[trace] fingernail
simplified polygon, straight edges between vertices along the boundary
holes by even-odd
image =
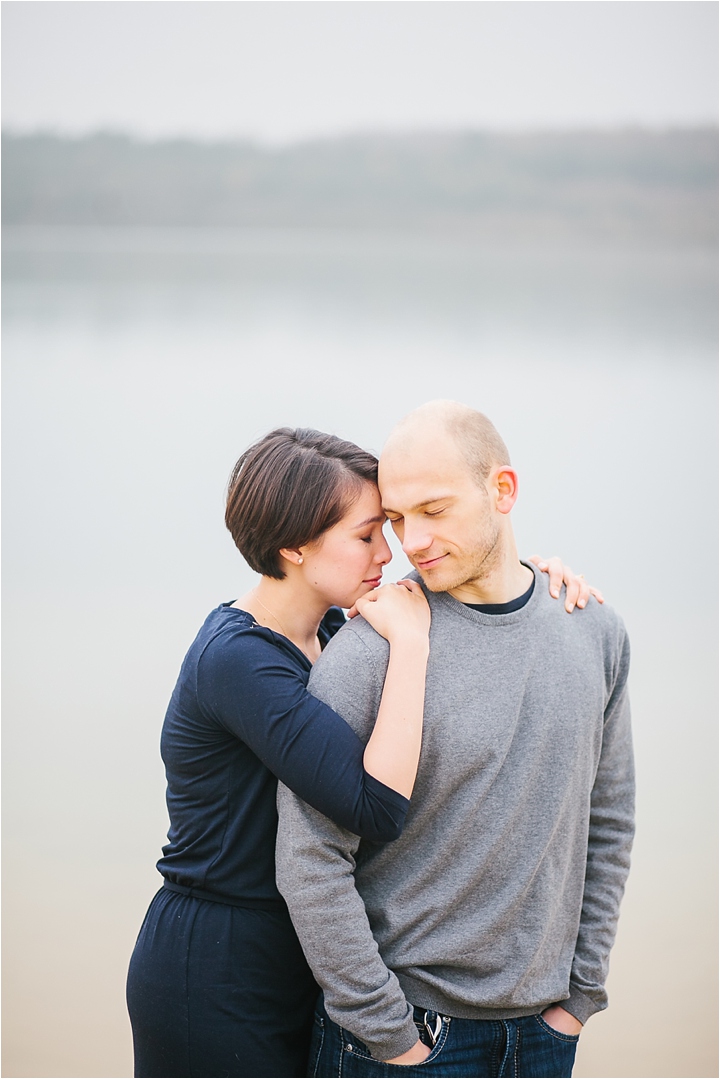
[[[583,609],[586,604],[586,601],[582,599],[578,601],[578,606]]]
[[[553,598],[558,598],[559,594],[559,591],[555,588],[551,588],[550,593]]]

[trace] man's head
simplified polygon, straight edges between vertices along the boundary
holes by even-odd
[[[439,400],[427,403],[408,415],[393,429],[380,459],[379,482],[384,507],[405,552],[431,591],[451,591],[473,582],[486,582],[499,572],[505,557],[515,549],[508,515],[517,497],[517,475],[511,466],[506,446],[490,421],[483,414],[456,402]]]

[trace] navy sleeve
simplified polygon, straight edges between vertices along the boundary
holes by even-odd
[[[212,641],[201,657],[197,675],[198,698],[207,712],[228,731],[244,742],[276,777],[309,804],[341,826],[369,841],[386,842],[400,837],[410,801],[366,772],[363,765],[364,744],[340,716],[308,692],[302,670],[263,630],[244,630]]]

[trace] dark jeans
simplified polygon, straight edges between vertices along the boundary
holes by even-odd
[[[420,1038],[429,1046],[432,1042],[426,1030],[425,1019],[437,1037],[430,1056],[423,1063],[409,1066],[387,1064],[372,1058],[363,1043],[331,1021],[320,1003],[316,1012],[308,1075],[322,1077],[464,1076],[469,1077],[521,1077],[527,1079],[538,1077],[571,1077],[578,1037],[564,1034],[549,1027],[539,1015],[496,1021],[471,1020],[443,1017],[419,1008],[413,1010]]]

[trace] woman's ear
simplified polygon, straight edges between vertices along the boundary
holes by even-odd
[[[300,565],[303,563],[304,559],[301,549],[297,548],[292,549],[286,548],[279,549],[279,555],[294,565]]]
[[[518,479],[517,472],[509,466],[502,466],[491,478],[496,494],[496,508],[500,513],[507,514],[513,507],[518,495]]]

